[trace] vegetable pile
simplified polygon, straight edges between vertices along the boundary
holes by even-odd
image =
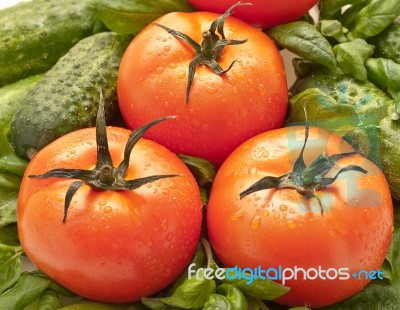
[[[264,1],[130,0],[30,0],[0,11],[0,308],[13,310],[58,309],[261,309],[400,309],[400,233],[399,229],[400,173],[400,0],[344,0]],[[288,88],[281,52],[285,49],[294,54],[295,83]],[[314,5],[318,6],[318,17],[307,12]]]

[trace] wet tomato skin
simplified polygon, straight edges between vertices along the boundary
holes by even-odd
[[[87,298],[105,302],[122,303],[129,302],[154,293],[169,285],[183,270],[189,262],[195,250],[200,234],[202,215],[202,206],[197,184],[187,168],[173,153],[156,143],[142,138],[134,147],[126,179],[138,178],[158,174],[179,174],[178,177],[159,180],[130,191],[105,191],[95,190],[86,185],[82,186],[73,197],[66,222],[62,223],[65,193],[73,180],[53,178],[47,179],[33,179],[26,176],[33,174],[41,174],[53,168],[70,168],[91,169],[95,165],[96,157],[95,128],[89,128],[68,134],[57,140],[39,152],[28,165],[21,187],[18,202],[18,227],[21,243],[27,255],[38,268],[62,285],[76,293]],[[130,132],[125,129],[108,127],[107,131],[112,159],[116,165],[122,160],[124,148]]]
[[[393,213],[391,197],[387,182],[381,171],[371,162],[359,155],[341,159],[338,164],[329,174],[337,172],[339,168],[352,164],[359,165],[368,171],[367,175],[354,171],[343,173],[332,185],[316,193],[325,209],[322,217],[318,201],[314,198],[305,198],[293,189],[274,189],[262,190],[240,199],[238,194],[266,175],[279,176],[291,170],[304,142],[304,127],[288,127],[267,132],[248,140],[233,152],[220,168],[214,182],[207,210],[207,225],[210,242],[223,265],[256,268],[260,265],[263,269],[274,268],[320,268],[326,270],[333,268],[346,268],[351,277],[345,280],[333,279],[319,279],[304,281],[300,273],[300,280],[288,280],[285,284],[292,288],[290,292],[276,301],[283,304],[293,306],[307,305],[313,307],[325,306],[342,300],[362,290],[369,280],[352,278],[352,273],[362,270],[378,270],[383,262],[391,241],[393,229]],[[352,151],[352,147],[338,136],[324,129],[310,128],[310,136],[305,153],[305,161],[307,165],[324,151],[329,155]]]
[[[135,37],[127,49],[121,62],[117,81],[118,99],[121,113],[128,127],[132,128],[163,115],[177,115],[175,123],[164,123],[150,130],[145,136],[164,145],[174,152],[205,158],[219,166],[228,155],[242,142],[258,133],[282,126],[287,108],[287,83],[282,58],[273,41],[261,31],[233,17],[228,17],[225,22],[225,35],[227,39],[249,40],[243,44],[225,47],[221,58],[218,62],[223,69],[227,69],[233,61],[237,61],[227,73],[218,75],[202,64],[197,67],[190,93],[188,105],[185,101],[189,62],[195,57],[194,49],[186,43],[176,38],[161,28],[151,24]],[[200,44],[203,32],[208,30],[212,22],[218,15],[213,13],[196,12],[192,13],[171,13],[163,16],[155,22],[186,34]]]
[[[268,28],[299,19],[319,1],[316,0],[253,0],[243,2],[249,2],[253,5],[249,6],[238,7],[235,11],[235,17],[239,18],[257,27]],[[221,0],[217,1],[201,0],[188,0],[189,3],[199,10],[221,13],[225,12],[227,8],[237,3],[237,0]]]

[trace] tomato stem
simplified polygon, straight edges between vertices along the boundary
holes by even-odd
[[[196,67],[199,65],[204,65],[209,67],[216,75],[221,75],[229,71],[232,67],[236,60],[231,63],[229,67],[225,70],[218,64],[220,58],[226,45],[238,45],[247,42],[247,39],[241,40],[229,40],[225,38],[224,29],[224,25],[225,19],[231,15],[235,7],[243,5],[253,5],[250,3],[242,3],[239,1],[228,9],[225,13],[213,21],[209,30],[202,33],[203,41],[199,44],[187,35],[179,31],[177,31],[166,26],[156,23],[153,24],[162,28],[177,38],[186,42],[194,49],[196,54],[193,60],[189,63],[188,74],[188,80],[185,97],[185,103],[188,104],[191,87],[193,83]]]
[[[305,102],[304,106],[305,118],[305,137],[303,146],[293,166],[292,170],[283,175],[278,177],[272,176],[268,176],[264,177],[239,194],[241,199],[252,193],[266,189],[271,189],[290,188],[294,189],[300,194],[305,197],[317,199],[320,207],[321,215],[323,215],[323,207],[321,201],[318,196],[315,195],[315,192],[321,190],[330,185],[334,182],[340,174],[349,171],[357,171],[367,175],[367,171],[361,167],[356,165],[349,165],[342,168],[332,177],[324,177],[337,163],[341,159],[358,154],[357,152],[352,152],[336,154],[329,156],[325,153],[320,154],[308,167],[305,163],[303,155],[308,141],[309,131],[308,116]]]
[[[69,187],[66,194],[64,204],[64,213],[63,222],[66,221],[69,207],[73,197],[77,191],[83,184],[87,184],[94,189],[99,190],[132,190],[140,187],[148,183],[164,178],[169,178],[179,176],[175,174],[161,175],[156,175],[130,180],[125,180],[130,161],[131,153],[135,145],[150,128],[163,121],[173,118],[175,116],[167,116],[159,118],[137,129],[130,134],[124,152],[124,157],[118,167],[114,167],[108,145],[104,106],[104,98],[100,89],[100,95],[99,108],[96,123],[96,133],[97,155],[96,166],[91,170],[57,168],[40,175],[28,175],[29,178],[45,179],[46,178],[56,178],[77,179]]]

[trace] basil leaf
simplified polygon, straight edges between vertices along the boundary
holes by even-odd
[[[1,144],[0,153],[0,173],[5,172],[22,176],[26,166],[26,161],[18,157],[13,151],[8,139],[8,135],[10,128],[10,124],[13,116],[23,99],[34,87],[38,81],[42,80],[43,75],[36,75],[20,81],[4,86],[0,89],[0,146]]]
[[[161,298],[149,298],[143,297],[141,300],[142,304],[146,306],[147,308],[157,310],[163,310],[176,309],[176,308],[169,306],[163,303],[160,299]]]
[[[251,275],[246,273],[247,277],[240,280],[234,279],[230,279],[230,277],[226,277],[222,282],[231,284],[238,288],[242,292],[248,296],[256,298],[263,300],[273,300],[284,295],[290,291],[290,288],[275,282],[268,279],[255,278],[251,283],[248,283],[248,279],[250,279]]]
[[[374,46],[369,44],[363,39],[354,39],[353,41],[341,43],[335,46],[334,46],[333,50],[336,56],[336,59],[339,66],[343,73],[350,74],[356,79],[362,81],[367,81],[367,71],[364,65],[365,61],[373,54],[374,50]]]
[[[207,299],[210,294],[214,294],[216,290],[216,285],[214,280],[209,280],[204,277],[200,272],[199,278],[193,277],[185,281],[182,285],[178,287],[170,297],[160,298],[160,301],[167,305],[180,308],[187,309],[199,309],[203,307]]]
[[[400,309],[400,294],[398,290],[392,286],[382,281],[371,281],[362,291],[346,300],[331,306],[325,307],[324,310],[348,310],[371,309],[386,309],[395,310]]]
[[[0,228],[2,228],[8,225],[17,221],[17,216],[16,212],[17,206],[17,202],[18,192],[16,191],[6,191],[8,190],[0,187]]]
[[[251,310],[269,310],[269,307],[262,301],[256,298],[249,297],[247,298],[248,304],[248,309]]]
[[[394,231],[390,248],[386,256],[386,260],[385,261],[384,266],[386,265],[387,266],[386,270],[388,270],[389,268],[390,273],[390,277],[389,277],[391,285],[396,288],[399,292],[400,295],[400,228],[398,228],[394,230]]]
[[[336,41],[341,42],[341,43],[349,41],[349,40],[346,36],[347,32],[348,34],[348,29],[342,26],[342,24],[337,20],[322,20],[318,23],[317,27],[323,36],[328,37],[332,37],[336,39]]]
[[[7,289],[13,285],[18,279],[22,271],[22,266],[21,261],[19,257],[22,253],[22,249],[18,252],[12,247],[4,244],[0,244],[0,293],[4,292]]]
[[[209,295],[207,300],[204,305],[203,310],[218,310],[222,309],[227,310],[232,310],[234,309],[231,304],[227,297],[220,295],[216,294],[213,294]],[[241,308],[241,310],[245,310],[248,308]]]
[[[314,26],[304,21],[298,21],[281,25],[274,27],[267,31],[267,34],[279,45],[287,49],[293,53],[305,59],[324,66],[333,71],[335,71],[337,67],[336,59],[330,44]]]
[[[198,243],[195,254],[194,255],[189,265],[189,266],[194,264],[194,265],[192,269],[197,271],[200,267],[201,268],[205,267],[206,260],[206,256],[205,251],[201,243]],[[187,267],[181,274],[172,284],[167,291],[171,294],[186,280],[187,280],[189,276],[189,272]]]
[[[320,0],[319,3],[320,19],[334,19],[338,18],[341,14],[341,13],[343,6],[351,4],[354,5],[362,3],[365,3],[369,0]]]
[[[214,180],[216,173],[216,169],[214,165],[208,161],[202,158],[198,157],[189,156],[181,154],[179,154],[179,158],[186,164],[192,173],[195,177],[198,184],[203,187],[210,187]]]
[[[397,63],[390,59],[380,58],[376,59],[374,58],[369,58],[365,64],[366,69],[368,73],[368,79],[380,87],[386,90],[396,103],[396,111],[394,114],[393,119],[398,119],[400,112],[400,64]]]
[[[2,228],[0,228],[0,243],[5,245],[12,246],[19,246],[20,244],[18,236],[18,233],[16,224],[15,223],[9,225]]]
[[[47,278],[41,276],[37,276],[35,273],[23,272],[14,286],[0,295],[0,304],[3,309],[22,309],[30,304],[39,298],[42,293],[50,286],[51,280]]]
[[[248,306],[246,299],[243,293],[237,288],[233,285],[227,283],[223,283],[217,287],[217,293],[226,297],[230,305],[230,309],[235,310],[245,310],[249,307]],[[207,301],[206,303],[205,307],[206,309]]]
[[[61,308],[61,301],[59,295],[54,291],[50,289],[47,289],[39,298],[37,309],[38,310],[56,310],[60,308]]]
[[[126,34],[136,34],[149,24],[159,17],[170,12],[189,12],[193,10],[186,1],[182,0],[128,0],[124,1],[116,0],[91,0],[91,7],[94,12],[96,17],[104,23],[109,30],[116,32]]]
[[[376,35],[383,31],[387,27],[400,15],[400,0],[371,0],[359,13],[356,20],[356,26],[351,30],[352,36],[365,39]]]

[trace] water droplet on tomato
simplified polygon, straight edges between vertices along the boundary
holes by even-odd
[[[207,93],[209,94],[213,94],[217,92],[218,88],[219,87],[212,86],[208,86],[206,89]]]
[[[249,173],[251,176],[255,176],[256,175],[258,171],[256,167],[252,167],[249,169]]]
[[[60,195],[57,195],[55,198],[55,200],[59,202],[63,202],[64,200],[64,196]]]
[[[261,225],[261,216],[259,215],[255,215],[257,216],[254,216],[250,223],[250,228],[256,230],[254,229],[258,229]]]
[[[169,64],[169,67],[173,69],[176,68],[177,68],[177,64],[176,63],[173,63]]]
[[[161,223],[161,228],[164,232],[165,231],[168,229],[168,221],[165,219],[163,219]]]
[[[164,48],[164,51],[170,51],[171,47],[172,46],[166,45],[168,46],[164,46],[163,50]]]
[[[186,76],[186,71],[184,70],[180,70],[178,73],[178,78],[181,79],[185,78]]]
[[[266,93],[266,88],[263,84],[259,84],[257,90],[258,94],[261,94],[259,95],[264,96]]]
[[[173,234],[174,233],[171,232],[167,233],[167,234],[165,238],[167,241],[171,242],[173,239]]]
[[[177,185],[175,181],[173,180],[169,180],[168,188],[169,187],[171,189],[173,189],[177,187]]]
[[[240,209],[238,210],[230,216],[230,220],[233,221],[237,221],[243,218],[243,211],[244,210]]]
[[[237,86],[233,86],[232,91],[233,94],[237,94],[238,92],[237,88],[235,87]]]
[[[297,227],[297,223],[293,221],[287,221],[287,224],[288,228],[293,229],[295,229]]]
[[[105,200],[101,201],[98,203],[100,206],[105,206],[107,203],[107,201],[103,201]]]
[[[261,155],[261,157],[265,158],[263,159],[268,159],[270,155],[269,151],[264,151]]]
[[[285,211],[289,208],[285,205],[283,204],[279,206],[279,209],[284,212]]]
[[[268,217],[269,216],[269,212],[270,211],[266,210],[262,212],[262,214],[264,217]]]
[[[163,189],[162,192],[163,195],[168,196],[169,196],[170,192],[168,189]]]
[[[146,54],[148,55],[152,55],[153,53],[153,51],[152,50],[148,50]]]
[[[246,72],[242,70],[233,70],[232,72],[235,77],[241,79],[245,77],[246,76]]]
[[[110,206],[105,206],[103,210],[104,213],[109,213],[113,211],[113,208]]]
[[[157,67],[156,72],[158,74],[162,74],[164,72],[164,68],[160,66],[161,67]]]

